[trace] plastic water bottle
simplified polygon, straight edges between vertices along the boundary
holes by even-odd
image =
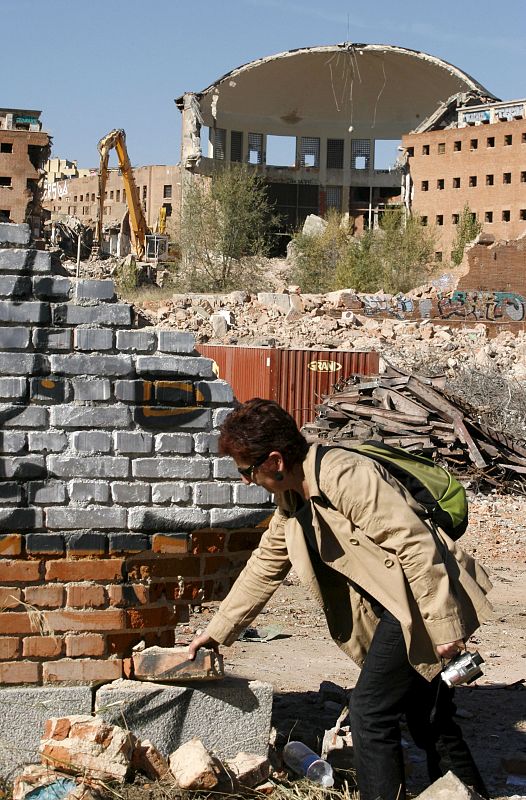
[[[290,741],[285,746],[283,752],[284,761],[294,772],[305,777],[315,783],[323,787],[328,788],[334,786],[334,780],[332,768],[330,764],[319,756],[303,743],[298,741]]]

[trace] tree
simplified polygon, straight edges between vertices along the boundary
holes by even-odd
[[[476,238],[482,229],[482,224],[478,221],[474,212],[472,212],[467,202],[464,207],[457,226],[457,230],[452,252],[451,256],[454,264],[459,265],[463,259],[465,247]]]
[[[302,291],[315,293],[329,291],[335,288],[335,277],[337,267],[349,247],[349,233],[341,224],[341,217],[337,212],[333,211],[327,215],[327,224],[323,232],[317,235],[309,235],[299,232],[294,235],[292,241],[293,265],[288,274],[288,278],[291,283],[300,285]]]
[[[268,199],[264,183],[248,166],[235,164],[224,168],[217,172],[209,182],[196,177],[184,195],[181,230],[182,255],[186,266],[186,282],[189,289],[200,291],[228,291],[236,288],[255,289],[262,276],[262,266],[260,257],[268,252],[271,234],[277,222]]]

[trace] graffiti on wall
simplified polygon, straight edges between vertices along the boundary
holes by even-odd
[[[519,322],[526,319],[526,298],[516,292],[469,290],[457,290],[453,292],[437,292],[435,299],[430,297],[414,299],[401,294],[395,295],[374,295],[368,294],[360,295],[356,298],[361,303],[363,313],[367,316],[393,316],[399,320],[421,318],[461,319],[468,321],[510,321]]]

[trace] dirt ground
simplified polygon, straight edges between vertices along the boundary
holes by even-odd
[[[472,499],[469,528],[462,540],[464,548],[479,559],[489,571],[494,585],[491,597],[495,614],[470,640],[469,649],[478,649],[484,660],[482,676],[476,683],[456,689],[458,718],[493,798],[526,797],[526,775],[514,779],[503,766],[502,760],[520,752],[526,765],[526,559],[526,498],[490,496]],[[224,650],[226,673],[271,682],[275,691],[273,723],[277,748],[289,739],[301,739],[315,748],[320,748],[324,731],[334,725],[342,706],[335,691],[327,687],[320,693],[320,683],[330,681],[350,690],[356,682],[358,670],[330,639],[323,615],[300,585],[295,574],[291,573],[253,625],[260,635],[279,630],[279,636],[267,642],[239,641]],[[409,789],[416,794],[427,785],[422,753],[413,746],[408,738],[404,740]],[[216,606],[212,603],[191,618],[190,630],[204,629]]]

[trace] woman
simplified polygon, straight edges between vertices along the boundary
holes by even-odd
[[[277,507],[267,531],[205,632],[190,644],[191,659],[201,646],[230,645],[256,617],[293,565],[301,581],[310,588],[324,609],[332,638],[362,669],[351,698],[351,725],[358,787],[362,800],[403,800],[406,796],[399,720],[404,714],[415,743],[426,752],[431,782],[450,770],[485,797],[488,793],[453,716],[452,692],[440,678],[441,660],[455,656],[492,610],[485,596],[491,585],[485,571],[440,530],[433,533],[418,515],[423,510],[397,480],[375,461],[342,448],[309,448],[291,416],[273,401],[253,399],[232,412],[221,427],[220,450],[234,459],[244,483],[256,483],[275,495]]]

